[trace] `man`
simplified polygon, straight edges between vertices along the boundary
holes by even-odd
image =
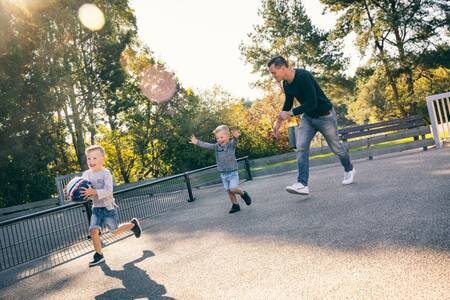
[[[282,56],[278,56],[271,59],[268,63],[268,67],[275,80],[282,83],[283,90],[285,94],[285,100],[282,112],[280,112],[272,133],[273,137],[279,138],[279,129],[282,122],[289,119],[294,116],[301,115],[301,123],[298,129],[297,152],[298,174],[297,183],[286,187],[286,191],[290,193],[307,195],[309,192],[308,182],[309,174],[309,154],[310,144],[317,132],[320,132],[325,138],[331,150],[338,156],[345,171],[343,185],[354,183],[355,170],[352,164],[347,150],[340,140],[337,129],[337,117],[334,109],[330,101],[326,96],[310,72],[303,69],[290,69],[287,62]],[[293,108],[294,98],[300,102],[300,106]]]

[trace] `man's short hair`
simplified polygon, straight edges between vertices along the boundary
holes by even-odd
[[[94,151],[99,151],[104,157],[105,155],[105,151],[103,147],[99,145],[93,145],[86,148],[85,153],[86,155],[91,152]]]
[[[278,68],[279,67],[284,66],[288,67],[288,63],[286,59],[284,57],[280,56],[276,56],[271,59],[270,60],[267,65],[270,69],[271,65],[273,65]]]
[[[226,125],[220,125],[215,129],[214,129],[213,133],[216,134],[219,132],[225,131],[228,134],[226,135],[230,135],[230,130],[228,126]]]

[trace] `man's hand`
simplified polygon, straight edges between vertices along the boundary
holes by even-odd
[[[292,116],[290,112],[286,111],[283,111],[279,113],[278,118],[283,121],[290,119]]]
[[[279,131],[281,124],[282,120],[281,122],[280,119],[276,119],[278,120],[276,121],[274,126],[272,130],[269,134],[272,138],[277,139],[279,138]]]
[[[232,134],[234,138],[238,138],[241,134],[239,130],[232,130]]]
[[[198,139],[194,136],[196,135],[192,135],[190,139],[190,143],[195,145],[198,143]]]
[[[87,197],[93,196],[97,195],[97,194],[96,190],[91,187],[87,188],[82,188],[81,195],[86,198]]]

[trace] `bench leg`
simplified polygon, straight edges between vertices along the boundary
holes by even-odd
[[[421,139],[424,140],[426,139],[426,135],[422,134],[424,135],[421,135]],[[427,151],[428,148],[426,147],[428,146],[424,146],[423,149],[423,151]]]

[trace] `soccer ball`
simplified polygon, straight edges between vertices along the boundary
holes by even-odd
[[[92,186],[91,182],[81,177],[74,177],[74,178],[70,180],[68,184],[66,186],[66,190],[67,194],[72,201],[76,202],[80,202],[84,201],[88,199],[81,195],[81,192],[86,188],[92,187]]]

